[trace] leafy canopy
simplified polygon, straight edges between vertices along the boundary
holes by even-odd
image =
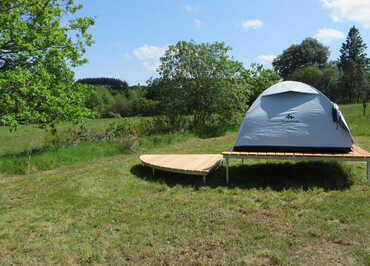
[[[242,80],[243,88],[244,89],[248,99],[247,104],[250,106],[264,90],[277,83],[280,81],[280,75],[272,69],[266,69],[260,64],[252,64],[250,69],[246,69],[242,72],[241,76]]]
[[[232,49],[221,42],[197,44],[193,41],[188,42],[184,41],[180,41],[175,45],[171,45],[161,59],[161,64],[159,68],[159,72],[161,84],[161,101],[164,113],[172,117],[187,114],[193,116],[193,125],[196,130],[204,130],[223,127],[231,123],[235,112],[245,111],[246,96],[242,89],[242,84],[240,75],[244,68],[241,63],[232,59],[227,53]]]
[[[87,32],[90,26],[94,24],[94,20],[89,17],[77,17],[73,14],[83,6],[75,4],[73,0],[0,0],[0,120],[3,125],[7,125],[14,129],[21,123],[34,123],[44,126],[62,120],[69,120],[78,121],[90,115],[90,111],[83,105],[89,95],[85,85],[74,84],[73,79],[74,74],[69,68],[84,64],[87,60],[83,58],[85,46],[89,46],[93,43],[91,35]]]
[[[339,74],[338,69],[332,66],[328,65],[324,68],[321,69],[312,65],[310,65],[303,68],[297,70],[290,75],[287,79],[297,81],[303,82],[312,86],[318,89],[322,92],[332,100],[334,101],[338,101],[337,80],[338,82]]]
[[[93,85],[98,86],[103,86],[107,87],[112,94],[115,95],[118,93],[124,94],[127,90],[129,87],[128,83],[119,79],[113,78],[106,78],[102,77],[104,78],[88,78],[80,79],[76,81],[77,83]]]
[[[290,74],[299,69],[310,65],[316,66],[320,68],[324,67],[327,62],[329,55],[329,48],[323,45],[315,39],[311,38],[306,38],[301,44],[297,45],[292,45],[287,49],[273,61],[273,66],[275,71],[279,72],[285,80]]]

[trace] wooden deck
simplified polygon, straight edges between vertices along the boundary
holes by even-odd
[[[225,158],[226,164],[226,182],[229,183],[229,174],[228,167],[229,159],[266,159],[289,160],[320,160],[351,161],[363,161],[367,162],[367,176],[368,182],[370,177],[370,166],[369,168],[370,160],[370,153],[365,150],[354,144],[351,151],[347,153],[313,153],[291,152],[240,152],[226,151],[222,153],[223,157]]]
[[[270,159],[274,158],[279,159],[286,159],[291,158],[291,159],[304,157],[304,160],[314,159],[321,159],[323,158],[339,160],[342,158],[346,160],[350,160],[353,159],[357,161],[360,160],[367,161],[367,159],[370,159],[370,153],[365,150],[354,144],[351,151],[347,153],[314,153],[292,152],[240,152],[226,151],[222,153],[223,157],[228,158],[247,158],[245,157],[252,158],[250,157],[257,158],[266,158]]]
[[[353,161],[363,161],[367,162],[367,178],[370,182],[370,153],[356,145],[352,145],[352,151],[347,153],[313,153],[291,152],[238,152],[226,151],[221,154],[153,154],[141,155],[140,158],[143,164],[152,168],[154,173],[154,169],[158,169],[166,171],[185,174],[202,176],[205,184],[206,180],[206,175],[224,159],[226,162],[226,182],[229,183],[229,159],[265,159],[288,160],[318,160]]]
[[[154,174],[154,169],[158,169],[166,171],[186,174],[203,176],[203,181],[206,182],[205,177],[224,157],[220,154],[149,154],[147,155],[141,155],[140,158],[143,164],[153,168],[153,172]]]

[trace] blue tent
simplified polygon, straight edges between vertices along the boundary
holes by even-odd
[[[350,151],[353,143],[349,128],[337,105],[333,103],[324,95],[316,89],[304,83],[292,81],[285,81],[274,85],[264,91],[255,101],[251,106],[245,116],[239,130],[233,149],[235,151],[295,151],[346,152]]]

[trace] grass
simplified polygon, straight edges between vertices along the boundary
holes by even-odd
[[[40,149],[43,145],[45,136],[49,133],[44,130],[31,125],[25,126],[20,126],[18,130],[14,133],[10,132],[8,127],[0,127],[0,156],[11,154],[17,154],[31,150]],[[114,122],[119,121],[119,119],[97,119],[95,120],[88,120],[86,124],[87,128],[91,129],[100,130],[107,128],[110,124]],[[76,126],[71,123],[64,123],[57,126],[57,130],[67,130]]]
[[[141,265],[145,264],[270,265],[370,265],[370,218],[369,207],[370,189],[364,178],[366,165],[362,163],[289,162],[285,161],[249,161],[244,165],[233,159],[230,170],[230,185],[226,185],[224,179],[225,170],[222,165],[207,177],[207,185],[203,185],[201,178],[157,171],[153,178],[151,169],[141,166],[136,153],[120,153],[84,161],[77,160],[52,170],[33,172],[27,175],[0,175],[0,265],[21,264],[124,264]],[[217,153],[231,146],[235,137],[235,132],[218,138],[200,139],[193,136],[153,136],[144,139],[138,153]],[[359,135],[354,138],[363,147],[370,148],[370,136]],[[351,127],[358,122],[349,121],[345,115]],[[87,149],[86,154],[97,153]],[[356,117],[355,121],[363,121]]]
[[[122,144],[119,140],[88,143],[83,143],[73,146],[59,148],[35,149],[31,152],[27,151],[16,154],[8,154],[0,157],[0,172],[10,175],[28,174],[32,172],[51,170],[61,166],[65,166],[77,163],[86,163],[104,158],[122,154],[125,153],[139,152],[152,147],[159,147],[175,143],[180,143],[186,140],[194,137],[194,135],[188,133],[183,135],[175,134],[167,134],[150,136],[140,139],[140,148],[134,150],[124,149]]]
[[[362,104],[357,104],[341,105],[340,108],[347,122],[348,122],[353,136],[370,136],[370,103],[367,103],[367,107],[366,114],[367,115],[363,116],[363,111]]]

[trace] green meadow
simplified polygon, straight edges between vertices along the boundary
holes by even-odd
[[[141,137],[138,146],[131,150],[122,150],[122,143],[116,140],[105,141],[52,149],[43,146],[47,132],[28,126],[24,126],[14,135],[5,128],[0,128],[0,265],[81,264],[178,265],[370,265],[370,187],[366,179],[366,163],[350,162],[308,162],[247,160],[244,164],[237,160],[231,161],[229,186],[225,184],[225,169],[222,164],[210,174],[205,185],[199,177],[157,171],[153,177],[151,169],[141,165],[138,156],[143,153],[219,153],[233,145],[236,132],[229,132],[221,137],[202,139],[190,134],[170,134]],[[345,105],[340,107],[350,127],[355,140],[361,147],[370,150],[370,109],[364,118],[361,105]],[[88,121],[88,129],[104,130],[114,119]],[[69,123],[59,129],[73,127]]]

